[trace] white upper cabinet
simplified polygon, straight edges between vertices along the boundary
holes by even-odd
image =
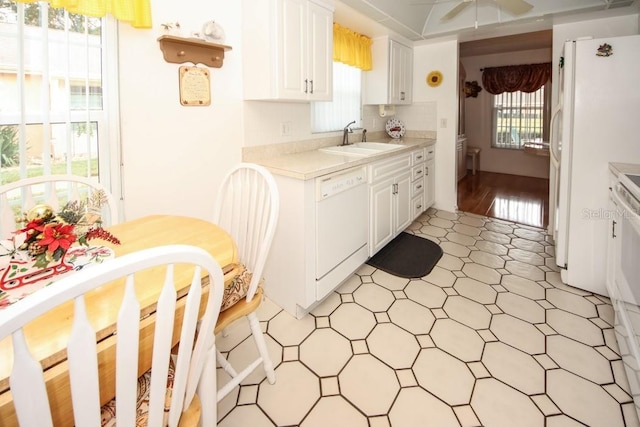
[[[372,47],[372,53],[373,69],[365,73],[365,104],[389,104],[400,105],[412,103],[413,48],[386,37],[374,39]]]
[[[333,13],[332,6],[319,0],[243,0],[243,59],[244,98],[259,100],[319,101],[332,100],[333,28]]]

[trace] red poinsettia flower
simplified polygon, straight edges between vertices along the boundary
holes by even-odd
[[[38,232],[38,233],[43,231],[43,220],[41,219],[37,219],[35,220],[29,221],[26,226],[22,229],[15,231],[14,234],[19,234],[25,232],[29,235],[34,232]]]
[[[39,246],[47,246],[47,252],[54,253],[59,247],[66,251],[76,240],[76,235],[73,233],[74,229],[74,225],[70,224],[56,224],[45,226],[42,232],[44,236],[39,242]]]

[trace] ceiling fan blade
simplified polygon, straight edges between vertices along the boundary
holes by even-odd
[[[466,8],[473,2],[465,0],[464,1],[460,3],[457,5],[441,18],[441,21],[445,21],[451,19],[461,12]]]
[[[494,0],[498,5],[513,15],[521,15],[530,11],[534,6],[523,0]]]
[[[432,6],[447,3],[451,3],[456,2],[461,0],[442,0],[438,1],[432,0],[434,1],[418,1],[410,3],[411,6],[415,6],[430,5]]]

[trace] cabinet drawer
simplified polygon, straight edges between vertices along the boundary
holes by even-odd
[[[415,197],[421,194],[423,194],[424,190],[424,180],[418,180],[414,182],[413,181],[412,187],[411,198]]]
[[[413,213],[412,215],[413,219],[415,219],[425,210],[424,207],[424,195],[422,194],[413,199],[412,202]]]
[[[435,148],[436,147],[433,146],[425,148],[426,156],[426,160],[429,160],[434,158],[435,156]]]
[[[408,153],[386,160],[382,160],[378,162],[374,163],[369,166],[369,182],[372,183],[391,175],[407,170],[411,167],[412,156]]]
[[[421,149],[412,152],[412,165],[416,165],[425,161],[426,160],[425,153],[425,149]]]
[[[421,178],[426,175],[425,174],[425,164],[423,163],[418,165],[417,165],[412,168],[412,181],[414,181]]]

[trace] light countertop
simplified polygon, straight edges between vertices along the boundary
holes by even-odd
[[[406,148],[381,153],[366,157],[359,157],[325,153],[316,149],[289,154],[273,155],[261,157],[252,161],[265,167],[274,174],[305,180],[312,179],[324,175],[353,167],[367,164],[371,162],[411,151],[416,148],[431,146],[435,144],[437,140],[430,138],[423,138],[381,139],[377,138],[375,142],[385,142],[406,145]]]
[[[615,163],[611,162],[613,163],[609,163],[609,169],[617,178],[620,173],[636,174],[640,175],[640,164],[622,163]]]

